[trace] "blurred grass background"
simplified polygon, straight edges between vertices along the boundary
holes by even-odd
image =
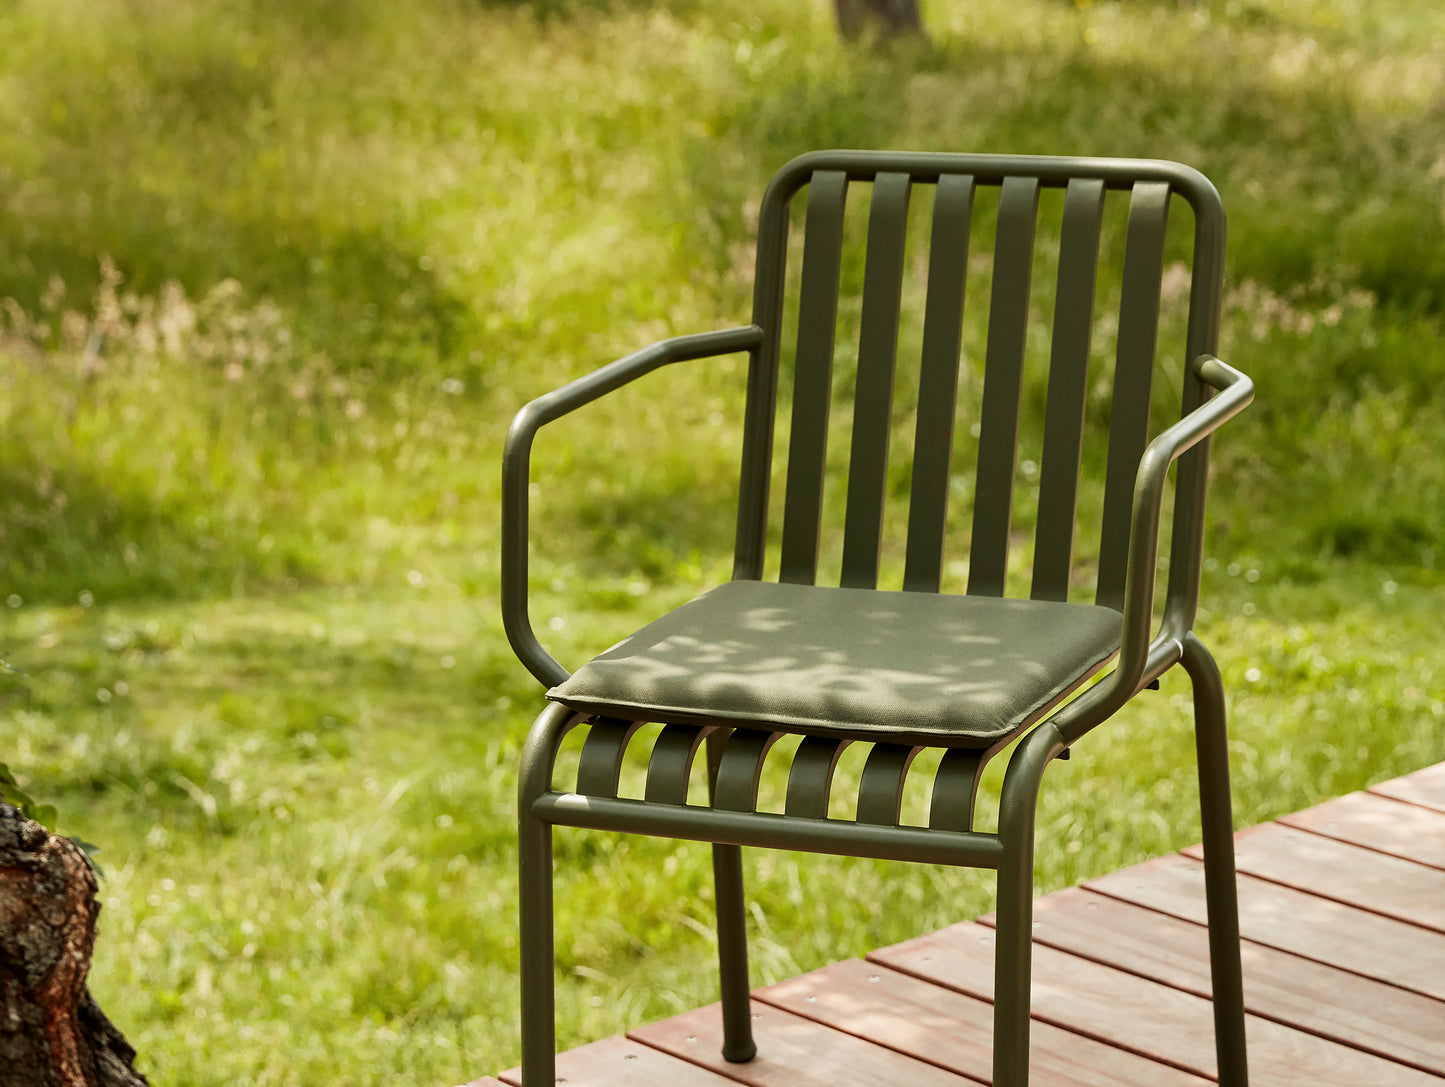
[[[746,321],[752,217],[765,180],[795,152],[831,145],[1153,156],[1189,161],[1217,182],[1232,216],[1223,354],[1257,379],[1259,399],[1217,442],[1202,634],[1218,651],[1231,691],[1238,822],[1249,824],[1445,756],[1445,667],[1440,661],[1445,525],[1445,14],[1434,0],[1034,0],[924,5],[931,39],[871,51],[840,45],[824,0],[307,1],[20,0],[0,8],[0,621],[0,751],[31,794],[60,807],[62,829],[100,843],[108,876],[92,986],[158,1083],[457,1083],[516,1061],[512,760],[540,697],[505,645],[496,612],[498,451],[510,415],[531,397],[656,337]],[[667,371],[542,446],[536,614],[561,659],[575,660],[726,575],[743,367],[720,365]],[[707,852],[702,847],[571,833],[559,837],[559,1001],[567,1046],[714,999]],[[1169,677],[1159,699],[1093,738],[1045,789],[1040,884],[1044,890],[1197,840],[1186,684]],[[754,982],[762,983],[991,908],[991,881],[950,871],[757,853]]]

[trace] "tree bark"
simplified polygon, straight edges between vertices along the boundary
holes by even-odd
[[[870,33],[885,37],[924,33],[917,0],[835,0],[835,10],[840,31],[849,40],[858,39]]]
[[[100,907],[96,899],[97,881],[84,854],[70,839],[54,835],[10,806],[0,804],[0,1087],[140,1087],[149,1081],[133,1068],[135,1052],[94,1001],[86,985]]]

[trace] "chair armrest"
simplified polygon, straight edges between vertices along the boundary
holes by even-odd
[[[567,679],[570,673],[542,647],[532,631],[528,610],[529,476],[531,444],[540,428],[664,365],[756,349],[763,341],[763,330],[755,325],[666,339],[623,357],[528,403],[515,415],[505,441],[503,456],[502,501],[501,603],[505,632],[519,659],[543,685],[550,688]]]
[[[1167,630],[1151,643],[1150,639],[1159,534],[1164,492],[1172,463],[1246,407],[1254,397],[1254,384],[1248,376],[1211,355],[1201,355],[1192,362],[1191,371],[1202,381],[1219,392],[1159,434],[1146,448],[1136,473],[1132,508],[1120,654],[1106,694],[1100,693],[1106,702],[1122,704],[1146,681],[1150,680],[1181,658],[1180,632]]]

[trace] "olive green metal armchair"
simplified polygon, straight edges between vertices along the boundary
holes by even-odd
[[[1216,665],[1191,628],[1198,604],[1209,434],[1253,398],[1250,379],[1216,358],[1225,222],[1217,191],[1194,169],[1159,161],[832,151],[798,157],[773,179],[761,203],[752,324],[653,344],[529,404],[515,418],[504,453],[503,614],[512,646],[550,699],[524,746],[519,789],[523,1084],[550,1087],[554,1074],[552,828],[572,826],[713,842],[726,1059],[752,1059],[740,846],[755,846],[936,863],[998,872],[994,1085],[1027,1083],[1035,810],[1045,768],[1178,663],[1193,682],[1220,1083],[1245,1084],[1246,1062],[1223,687]],[[570,673],[534,637],[527,609],[529,459],[539,428],[661,366],[745,351],[749,360],[733,580],[678,608]],[[841,533],[826,525],[830,406],[852,405]],[[915,755],[941,748],[926,825],[900,825],[901,794]],[[973,827],[978,778],[988,759],[1022,735],[1004,775],[996,832]],[[776,739],[798,733],[781,811],[758,811],[759,779]],[[856,341],[838,339],[845,247],[856,242],[865,254]],[[619,770],[642,724],[658,725],[641,798],[619,797]],[[853,818],[839,818],[831,789],[840,751],[867,744]],[[558,748],[570,730],[585,727],[576,780],[555,784]],[[965,545],[948,538],[950,496],[972,489],[971,532]],[[964,308],[988,278],[986,337],[970,351]],[[1163,512],[1174,468],[1163,607],[1155,607]],[[839,585],[819,585],[820,549],[842,542]],[[688,775],[706,747],[708,802],[689,802]],[[911,437],[911,473],[889,471],[899,432]],[[775,474],[784,482],[781,517],[770,533],[769,492]],[[1192,211],[1192,233],[1167,230],[1172,202]],[[1159,389],[1183,401],[1171,424],[1158,421]],[[870,191],[864,228],[844,204],[857,191]],[[1042,462],[1023,478],[1022,441]],[[923,288],[905,291],[905,275],[922,267]],[[1039,423],[1041,437],[1020,439],[1021,420]],[[1099,546],[1075,547],[1077,521]],[[907,312],[902,299],[922,297],[921,317]],[[894,532],[883,514],[907,506]],[[1047,327],[1047,352],[1027,347]],[[970,241],[994,251],[970,261]]]

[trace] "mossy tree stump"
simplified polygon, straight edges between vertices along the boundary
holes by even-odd
[[[53,834],[9,805],[0,804],[0,1087],[130,1087],[149,1083],[133,1066],[135,1052],[90,996],[87,983],[99,911],[96,878],[85,856],[73,840]]]

